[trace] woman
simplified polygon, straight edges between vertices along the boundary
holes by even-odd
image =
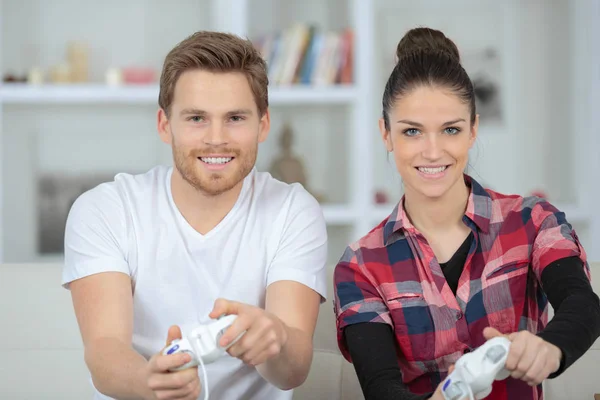
[[[392,214],[360,240],[348,247],[335,270],[335,307],[339,347],[347,360],[353,363],[366,399],[442,399],[439,385],[460,357],[495,336],[505,335],[512,341],[506,367],[511,374],[507,379],[495,382],[489,399],[542,399],[542,381],[559,375],[586,351],[600,334],[600,301],[591,289],[586,254],[564,214],[540,198],[501,194],[484,188],[464,172],[468,161],[468,154],[477,136],[478,123],[472,82],[461,65],[457,46],[440,31],[419,27],[408,32],[397,46],[398,62],[387,83],[383,97],[383,115],[379,124],[384,144],[393,157],[404,184],[405,194]],[[553,320],[547,323],[547,302],[556,310]]]

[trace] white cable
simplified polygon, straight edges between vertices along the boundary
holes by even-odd
[[[202,390],[203,390],[205,394],[204,396],[204,400],[208,400],[209,396],[208,380],[207,379],[206,368],[201,357],[198,357],[199,364],[201,368],[202,372],[202,380],[201,382],[202,386]]]
[[[466,385],[468,389],[469,399],[470,400],[476,400],[473,393],[472,388],[471,389],[470,385]]]

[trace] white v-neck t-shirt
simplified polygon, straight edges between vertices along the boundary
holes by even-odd
[[[326,280],[327,238],[326,227],[320,204],[300,185],[280,182],[267,173],[254,170],[244,179],[241,192],[233,208],[215,228],[204,236],[191,227],[180,213],[173,200],[170,186],[172,167],[158,166],[141,175],[118,174],[112,182],[104,183],[84,193],[75,201],[68,216],[65,235],[65,262],[62,283],[66,289],[73,280],[101,272],[118,271],[130,276],[132,283],[134,318],[133,325],[133,348],[148,359],[164,347],[168,329],[172,325],[179,325],[184,336],[198,326],[211,322],[208,316],[216,299],[220,297],[264,308],[266,287],[275,281],[290,280],[304,284],[326,298]],[[281,391],[264,380],[254,367],[247,366],[241,361],[226,354],[215,362],[206,366],[210,399],[259,399],[280,400],[292,398],[292,391]],[[95,399],[109,399],[95,390]]]

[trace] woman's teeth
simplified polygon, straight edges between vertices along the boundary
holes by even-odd
[[[435,174],[443,172],[447,167],[448,166],[443,166],[441,167],[432,168],[428,167],[418,167],[418,170],[423,173],[428,174]]]

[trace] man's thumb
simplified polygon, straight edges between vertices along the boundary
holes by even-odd
[[[173,340],[177,339],[181,339],[182,337],[181,329],[176,325],[174,325],[169,328],[167,338],[167,343],[165,344],[169,345]]]
[[[209,313],[209,317],[215,319],[223,315],[236,314],[238,313],[239,305],[240,304],[236,302],[220,298],[214,302],[213,310]]]
[[[504,335],[501,332],[494,328],[490,327],[486,327],[485,329],[484,327],[483,336],[484,336],[486,340],[488,340],[495,337],[502,336]]]

